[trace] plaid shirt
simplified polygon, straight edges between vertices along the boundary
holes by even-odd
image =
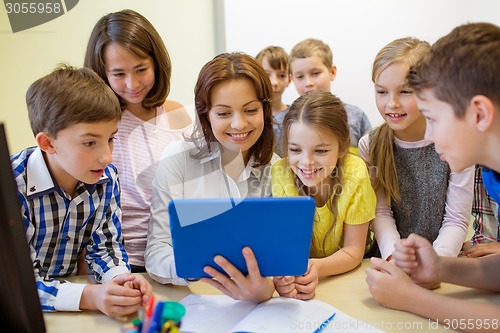
[[[57,280],[53,278],[75,275],[77,271],[77,263],[79,254],[86,249],[86,259],[98,282],[107,281],[118,274],[129,271],[128,260],[123,244],[121,229],[121,210],[119,206],[119,184],[116,169],[112,164],[108,166],[100,180],[95,184],[78,183],[73,199],[57,185],[45,163],[42,151],[38,148],[28,148],[11,157],[24,222],[40,300],[44,311],[68,310],[79,311],[79,303],[84,286]]]
[[[482,167],[477,165],[475,171],[474,199],[472,209],[472,215],[474,219],[473,225],[474,229],[474,234],[471,239],[471,245],[486,242],[500,242],[500,227],[498,211],[498,205],[488,193],[484,185],[482,175]]]

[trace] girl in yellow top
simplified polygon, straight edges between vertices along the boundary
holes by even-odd
[[[281,296],[308,299],[313,298],[319,277],[340,274],[354,269],[362,261],[367,242],[369,221],[374,218],[375,213],[376,199],[366,165],[360,158],[347,152],[350,144],[349,126],[343,102],[329,92],[317,90],[299,97],[291,106],[283,121],[283,147],[287,148],[287,157],[275,163],[272,169],[272,196],[280,197],[308,195],[315,199],[316,210],[308,269],[304,275],[292,277],[277,277],[273,279],[276,289]]]

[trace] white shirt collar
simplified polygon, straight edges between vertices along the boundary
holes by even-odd
[[[44,159],[42,150],[38,147],[32,153],[28,158],[26,174],[27,182],[26,180],[27,188],[27,196],[40,196],[48,192],[53,192],[56,188],[50,171]],[[97,183],[107,182],[109,180],[108,176],[104,173]],[[85,184],[88,189],[96,184]]]
[[[41,149],[38,146],[29,157],[28,159],[26,175],[27,179],[26,183],[27,185],[27,194],[28,196],[41,194],[54,189],[55,187],[52,177],[48,168],[45,162]]]

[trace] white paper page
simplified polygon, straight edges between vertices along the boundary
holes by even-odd
[[[316,331],[319,327],[323,325],[322,333],[333,332],[353,333],[356,332],[384,332],[375,328],[371,325],[350,316],[340,311],[327,303],[317,300],[304,301],[287,298],[274,298],[266,302],[260,304],[248,315],[244,318],[235,326],[231,332],[286,333],[303,333],[307,332],[312,333]],[[325,323],[334,313],[336,314],[331,320]]]
[[[224,295],[203,295],[191,294],[180,301],[186,308],[186,313],[182,319],[180,333],[226,333],[231,331],[232,327],[236,324],[256,307],[257,304],[249,302],[238,301]]]
[[[322,333],[333,332],[352,333],[363,332],[367,333],[374,332],[384,332],[370,324],[354,318],[326,303],[318,300],[303,301],[289,298],[276,297],[260,304],[238,301],[224,295],[201,295],[191,294],[180,301],[186,308],[186,313],[182,320],[180,333],[229,333],[233,332],[284,333],[297,333],[314,332],[323,324]],[[334,319],[326,323],[324,322],[335,313]]]
[[[281,298],[273,298],[265,302],[260,304],[247,316],[236,325],[231,332],[246,332],[273,333],[277,332],[284,333],[314,332],[317,328],[337,310],[326,303],[317,300],[305,301],[295,299],[279,297]]]

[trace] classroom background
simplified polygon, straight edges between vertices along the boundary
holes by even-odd
[[[374,57],[380,48],[395,38],[413,36],[433,43],[457,25],[469,22],[485,21],[500,25],[500,2],[493,0],[423,0],[416,2],[393,0],[254,0],[188,0],[184,1],[164,0],[80,0],[74,8],[58,18],[28,30],[12,33],[4,5],[0,11],[0,99],[3,103],[0,113],[0,121],[6,124],[11,153],[36,144],[29,125],[24,94],[31,83],[42,76],[48,74],[58,63],[67,63],[74,66],[82,66],[87,42],[92,28],[100,17],[108,13],[128,8],[138,11],[151,21],[163,38],[172,59],[173,69],[169,99],[175,100],[185,105],[192,113],[194,100],[193,92],[198,73],[202,66],[220,52],[229,51],[242,51],[254,56],[263,48],[270,45],[282,46],[288,53],[297,42],[307,38],[319,38],[331,46],[338,75],[332,85],[332,92],[348,103],[358,106],[365,111],[374,127],[383,122],[375,106],[373,85],[371,81],[371,68]],[[298,96],[292,82],[284,94],[284,102],[289,104]]]

